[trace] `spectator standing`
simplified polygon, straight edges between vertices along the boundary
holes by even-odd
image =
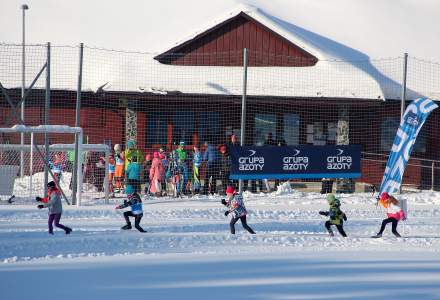
[[[64,168],[64,164],[60,154],[58,153],[57,152],[54,156],[53,160],[50,163],[49,161],[49,165],[54,176],[54,177],[55,182],[58,186],[62,177],[62,173]]]
[[[153,158],[149,174],[150,184],[150,192],[158,197],[162,195],[161,192],[161,187],[162,189],[161,183],[164,179],[165,177],[165,173],[162,162],[160,159],[158,151],[153,153]]]
[[[164,169],[164,173],[167,174],[169,166],[169,164],[167,156],[165,150],[162,148],[160,148],[159,151],[159,158],[160,158]],[[165,174],[164,180],[161,182],[162,194],[166,194],[167,192],[167,178],[168,178]]]
[[[134,141],[133,140],[129,140],[127,143],[127,148],[124,152],[125,166],[125,170],[127,170],[128,165],[131,160],[132,162],[132,158],[135,157],[136,157],[136,162],[138,163],[142,163],[144,158],[141,150],[138,150]]]
[[[187,188],[189,175],[188,173],[187,158],[187,154],[184,148],[186,142],[182,141],[179,144],[178,148],[175,150],[178,158],[178,162],[179,166],[182,171],[183,174],[180,174],[184,177],[180,180],[182,180],[181,191],[184,195],[188,194],[188,192]]]
[[[116,164],[115,159],[113,154],[110,154],[109,159],[109,172],[108,176],[109,192],[112,198],[113,196],[114,198],[114,187],[113,182],[116,166]]]
[[[220,161],[219,176],[222,183],[222,189],[223,187],[222,193],[226,194],[226,189],[229,184],[230,166],[230,159],[229,154],[227,151],[227,146],[223,145],[219,147],[220,153]]]
[[[127,186],[129,185],[134,188],[135,193],[139,193],[141,188],[140,187],[141,176],[142,172],[141,167],[137,160],[137,156],[132,156],[126,170],[127,182]]]
[[[124,178],[125,162],[125,158],[124,153],[120,144],[115,144],[114,146],[115,160],[115,185],[118,192],[120,192],[123,188]]]
[[[208,195],[209,189],[209,183],[211,178],[211,184],[210,193],[212,194],[216,193],[216,186],[217,176],[219,172],[218,167],[219,156],[218,152],[214,146],[208,142],[205,142],[206,149],[203,156],[203,160],[206,164],[203,190],[203,194]]]
[[[151,154],[147,154],[145,157],[145,161],[143,165],[143,180],[145,183],[145,187],[144,189],[145,195],[149,195],[150,193],[150,186],[151,184],[149,176],[152,163],[152,158]]]
[[[194,151],[193,156],[193,182],[194,194],[199,194],[201,186],[200,181],[200,166],[201,168],[203,158],[198,146],[196,144],[193,148]]]

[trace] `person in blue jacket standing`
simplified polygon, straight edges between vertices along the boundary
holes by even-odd
[[[212,194],[216,193],[216,185],[217,179],[219,172],[219,154],[217,150],[213,145],[208,142],[205,142],[206,149],[203,156],[203,161],[205,161],[206,165],[204,183],[203,190],[203,194],[208,195],[210,178],[212,178],[210,192]]]
[[[129,185],[133,187],[136,193],[139,193],[141,189],[141,178],[142,168],[140,164],[139,164],[136,156],[133,156],[130,160],[129,164],[128,164],[126,172],[127,180],[127,186]],[[127,191],[126,194],[128,194]]]

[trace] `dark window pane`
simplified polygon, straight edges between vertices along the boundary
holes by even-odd
[[[398,128],[399,127],[400,119],[399,117],[387,117],[382,121],[381,128],[381,150],[384,151],[390,151]]]
[[[271,133],[273,138],[275,139],[277,119],[275,114],[256,114],[255,117],[255,137],[254,144],[257,145],[264,145],[266,141],[268,134]]]
[[[211,143],[216,143],[220,142],[220,131],[219,112],[200,112],[199,127],[199,139],[201,143],[208,141],[213,142]]]
[[[163,145],[167,144],[167,114],[163,112],[156,112],[150,113],[148,115],[147,143],[148,145],[159,144]]]
[[[300,125],[299,114],[285,113],[284,116],[284,123],[283,138],[286,144],[289,145],[298,145],[299,143],[299,127]]]
[[[173,142],[178,143],[184,141],[188,145],[192,144],[192,136],[194,132],[194,112],[190,111],[177,111],[174,116],[173,123]]]

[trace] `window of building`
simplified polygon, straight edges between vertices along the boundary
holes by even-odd
[[[275,114],[257,114],[255,115],[254,124],[254,144],[257,145],[264,145],[266,141],[268,135],[270,132],[275,140],[276,136],[276,130],[277,118]]]
[[[284,119],[283,137],[286,144],[289,145],[298,145],[299,143],[300,120],[299,116],[299,114],[285,113],[283,117]]]
[[[192,144],[192,136],[194,132],[194,112],[190,111],[176,111],[174,115],[173,122],[173,142],[178,143],[184,141],[188,145]]]
[[[214,143],[220,142],[221,135],[220,126],[220,116],[218,112],[202,112],[199,116],[199,128],[198,130],[200,143],[207,141]]]
[[[400,118],[398,117],[387,117],[382,121],[381,128],[381,150],[384,151],[390,151],[398,128],[400,123]]]
[[[148,126],[146,134],[147,134],[147,144],[149,145],[158,144],[163,145],[167,144],[167,114],[164,112],[155,112],[153,113],[148,113],[147,122]]]

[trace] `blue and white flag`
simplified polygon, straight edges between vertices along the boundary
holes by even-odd
[[[427,118],[432,111],[438,107],[432,100],[425,98],[418,98],[411,103],[407,108],[402,119],[394,141],[381,184],[380,193],[385,192],[391,194],[397,191],[400,187],[404,172],[410,156],[418,134]]]

